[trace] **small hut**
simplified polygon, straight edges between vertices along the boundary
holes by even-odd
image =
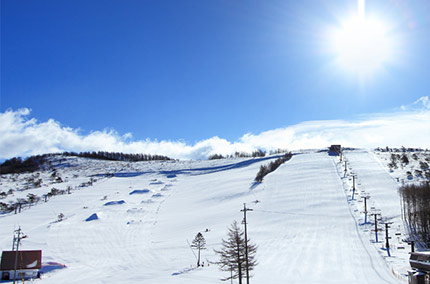
[[[341,151],[341,145],[331,145],[329,148],[329,153],[332,155],[340,155]]]
[[[426,252],[411,252],[410,260],[409,260],[412,270],[408,272],[409,284],[426,284],[430,283],[430,252],[428,251]]]
[[[1,276],[1,280],[26,279],[30,279],[39,277],[40,270],[42,266],[42,250],[23,250],[18,252],[14,251],[3,251],[1,261],[0,268]],[[15,268],[16,270],[16,278],[15,275]]]

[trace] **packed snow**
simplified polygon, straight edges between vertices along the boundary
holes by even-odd
[[[247,213],[248,236],[258,247],[256,256],[258,264],[252,274],[251,283],[357,283],[407,283],[409,245],[402,240],[406,238],[401,218],[400,199],[397,190],[400,183],[389,171],[381,154],[365,150],[344,151],[344,161],[323,150],[294,151],[293,158],[265,177],[262,183],[256,185],[253,180],[260,167],[279,157],[228,159],[204,161],[123,162],[101,161],[69,157],[53,163],[64,182],[58,183],[51,178],[51,172],[41,172],[37,175],[43,180],[41,188],[25,186],[33,174],[2,175],[0,189],[5,192],[14,189],[2,202],[25,198],[29,192],[41,196],[50,192],[54,186],[64,194],[55,195],[19,212],[0,215],[0,250],[11,250],[14,230],[20,226],[28,237],[22,240],[22,249],[42,249],[44,263],[57,263],[60,269],[52,269],[34,281],[42,284],[57,283],[221,283],[220,278],[226,276],[213,262],[219,260],[213,249],[220,249],[222,239],[226,237],[227,229],[234,220],[243,221],[243,203],[254,210]],[[385,244],[385,232],[379,232],[379,241],[375,242],[373,219],[369,212],[368,223],[364,222],[363,196],[369,196],[369,211],[380,213],[378,222],[392,221],[390,232],[392,236],[389,257]],[[190,243],[199,231],[203,233],[208,249],[201,251],[204,267],[196,267],[195,251],[190,248]],[[352,175],[356,176],[356,192],[352,196]]]

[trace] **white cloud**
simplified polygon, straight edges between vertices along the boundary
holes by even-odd
[[[413,103],[416,104],[422,104],[423,108],[428,109],[430,109],[430,100],[428,96],[424,96],[418,99],[418,100]]]
[[[430,148],[430,103],[428,97],[422,97],[413,104],[422,103],[425,109],[364,116],[352,121],[339,120],[309,121],[286,127],[267,131],[257,134],[246,133],[237,141],[232,142],[219,137],[213,137],[190,145],[182,141],[132,140],[132,134],[128,133],[121,136],[114,130],[94,131],[87,135],[82,135],[79,130],[63,126],[58,122],[52,119],[45,122],[38,122],[35,118],[30,118],[30,109],[9,110],[0,114],[0,158],[10,158],[16,156],[25,156],[46,153],[68,151],[110,151],[130,153],[144,153],[166,155],[173,158],[186,159],[205,159],[208,155],[216,153],[229,154],[238,151],[250,152],[256,149],[273,150],[279,148],[294,150],[300,149],[323,148],[335,143],[353,147],[369,148],[389,146],[396,147],[400,146]]]
[[[409,105],[403,105],[400,107],[402,111],[403,110],[430,110],[430,99],[428,96],[424,96],[422,97],[421,97],[411,104]]]

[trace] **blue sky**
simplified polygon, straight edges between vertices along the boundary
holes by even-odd
[[[376,72],[362,76],[344,70],[334,63],[336,55],[330,48],[330,40],[327,31],[337,26],[357,10],[357,1],[159,1],[115,1],[1,0],[1,90],[0,111],[4,113],[25,108],[31,110],[26,119],[33,118],[42,123],[53,119],[62,127],[68,127],[84,135],[111,128],[120,136],[131,133],[133,140],[181,141],[191,144],[216,136],[235,142],[248,133],[256,134],[309,121],[321,120],[354,119],[364,114],[392,112],[427,95],[430,89],[430,1],[366,1],[366,13],[382,18],[388,24],[390,36],[396,40],[395,56]]]

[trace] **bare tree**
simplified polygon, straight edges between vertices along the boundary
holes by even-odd
[[[280,165],[291,159],[292,155],[290,152],[287,152],[281,157],[271,162],[267,165],[262,165],[260,168],[260,169],[255,178],[255,182],[261,183],[262,182],[264,177],[271,172],[275,171]]]
[[[198,250],[198,255],[197,266],[200,266],[200,251],[206,249],[206,241],[201,233],[199,232],[196,236],[192,242],[191,247]]]
[[[410,238],[425,248],[430,248],[430,182],[424,182],[419,185],[415,184],[407,185],[400,187],[399,191],[402,198],[403,208],[403,218],[408,227]]]
[[[238,279],[240,284],[242,284],[242,280],[245,276],[246,267],[245,244],[244,232],[241,230],[236,221],[234,221],[231,226],[228,230],[227,234],[228,238],[227,240],[222,240],[222,250],[215,250],[215,253],[219,254],[220,260],[215,263],[219,266],[220,270],[225,271],[231,274],[227,277],[220,280],[225,281],[232,279]],[[255,244],[251,244],[248,239],[248,270],[252,271],[257,264],[256,261],[255,256],[257,248]]]

